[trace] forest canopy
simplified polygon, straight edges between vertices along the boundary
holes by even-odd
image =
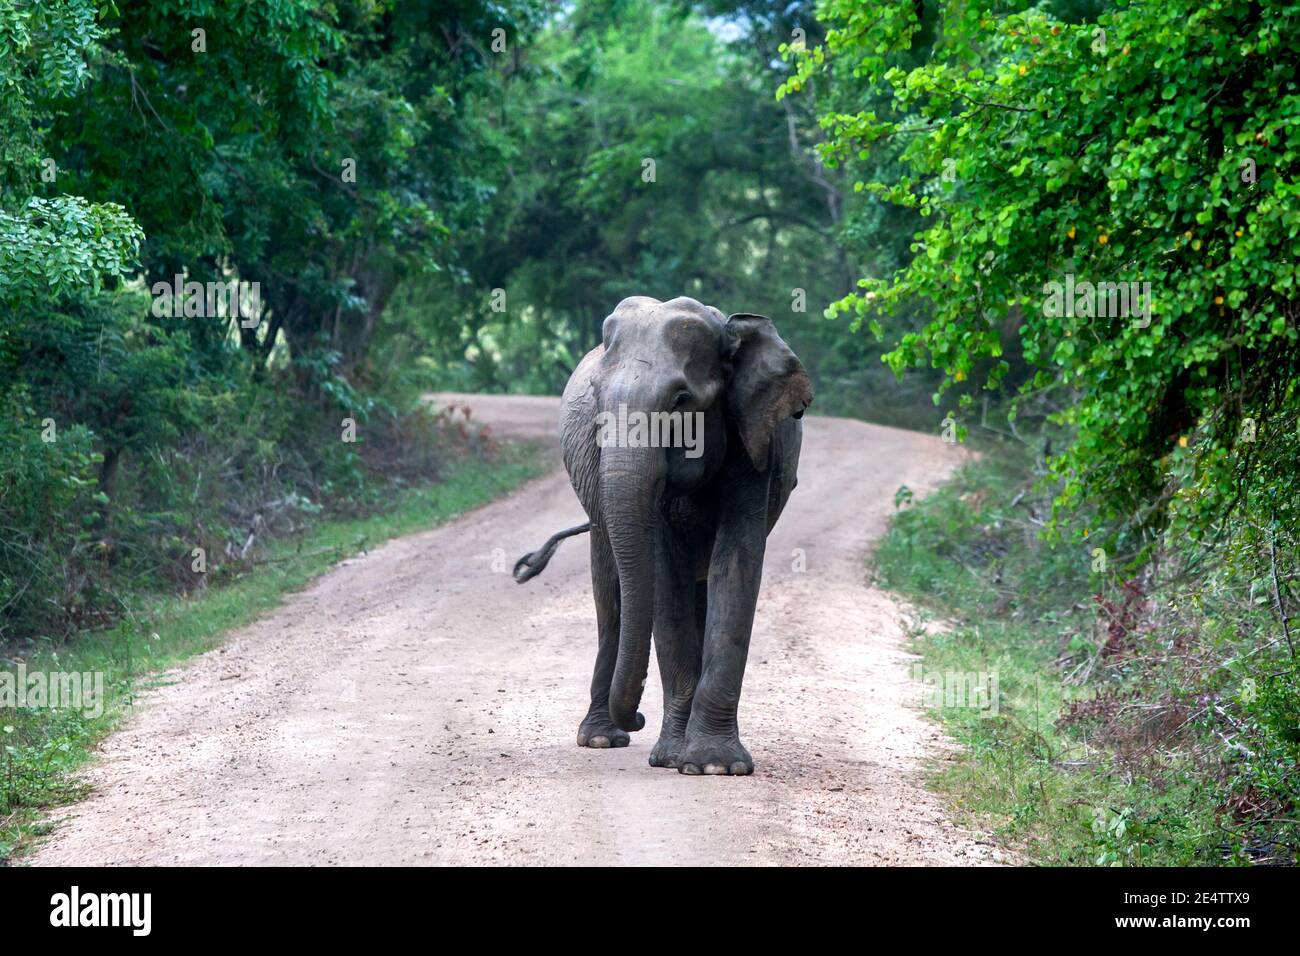
[[[1056,393],[1053,421],[1067,427],[1070,441],[1051,462],[1063,507],[1086,502],[1098,506],[1113,536],[1140,551],[1155,539],[1124,540],[1172,520],[1195,536],[1243,508],[1287,529],[1300,526],[1291,480],[1297,473],[1297,256],[1300,250],[1297,118],[1297,5],[1226,2],[1118,3],[1084,19],[1070,5],[978,3],[929,6],[923,19],[902,5],[884,5],[865,18],[860,3],[828,1],[819,10],[830,28],[825,45],[792,51],[800,71],[782,86],[785,94],[847,75],[879,96],[868,108],[824,111],[822,155],[833,164],[904,141],[899,165],[854,185],[923,217],[904,269],[867,279],[832,308],[892,338],[892,315],[921,301],[929,317],[923,329],[903,335],[886,359],[898,371],[924,362],[944,371],[946,388],[985,365],[985,385],[995,389],[1010,370],[1004,351],[1004,329],[1012,327],[1032,376],[1017,391],[1031,406]],[[1053,308],[1052,295],[1077,280],[1079,292]],[[1111,285],[1099,301],[1093,283]]]

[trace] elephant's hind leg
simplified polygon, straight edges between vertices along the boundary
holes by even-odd
[[[576,743],[580,746],[598,748],[623,747],[630,743],[630,735],[615,725],[609,714],[608,695],[617,657],[619,636],[619,588],[616,562],[604,531],[594,526],[590,534],[591,565],[598,634],[598,647],[591,687],[591,705],[578,730]]]

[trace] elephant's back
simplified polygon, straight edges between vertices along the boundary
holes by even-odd
[[[560,416],[560,437],[564,462],[576,494],[591,519],[596,513],[598,451],[594,438],[596,403],[591,381],[595,366],[604,351],[603,346],[597,346],[585,355],[573,372],[563,392]]]

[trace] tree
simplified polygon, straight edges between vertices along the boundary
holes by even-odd
[[[1062,508],[1088,501],[1101,510],[1114,534],[1162,527],[1171,516],[1197,534],[1247,501],[1267,481],[1264,462],[1295,455],[1297,188],[1297,95],[1296,4],[1218,0],[1120,3],[1095,17],[1073,20],[1046,8],[1011,9],[995,3],[891,4],[868,11],[852,0],[827,0],[827,43],[798,55],[799,72],[783,89],[787,93],[844,69],[890,93],[883,105],[823,113],[829,163],[903,143],[899,175],[862,182],[860,187],[924,217],[909,260],[890,276],[869,278],[832,309],[882,331],[881,320],[920,301],[933,316],[922,330],[904,335],[888,358],[897,371],[929,361],[951,384],[967,378],[981,359],[994,362],[984,384],[996,388],[1006,371],[1000,324],[1015,321],[1026,358],[1037,370],[1022,392],[1064,391],[1055,419],[1074,439],[1051,460]],[[1149,316],[1140,297],[1119,314],[1105,290],[1101,304],[1055,309],[1053,287],[1069,276],[1081,282],[1150,285]],[[918,63],[909,57],[923,31],[935,37],[929,57]],[[1298,489],[1272,505],[1295,525]],[[1253,443],[1242,439],[1247,418],[1256,423]]]
[[[193,324],[196,346],[219,351],[234,333],[253,363],[266,363],[282,334],[292,356],[351,377],[362,362],[375,327],[400,279],[415,272],[434,269],[450,228],[472,220],[483,197],[470,157],[478,150],[474,121],[462,109],[469,92],[491,82],[491,70],[508,71],[509,57],[491,52],[492,31],[500,29],[509,49],[534,16],[529,2],[505,5],[466,0],[440,2],[345,2],[324,8],[307,0],[232,5],[178,0],[161,8],[125,6],[106,21],[109,33],[89,92],[61,113],[53,132],[69,182],[90,196],[117,198],[146,229],[143,266],[150,284],[182,275],[199,282],[239,280],[258,283],[267,312],[256,327],[210,315]]]
[[[453,237],[454,264],[446,273],[399,296],[401,320],[389,331],[406,330],[392,348],[421,350],[444,371],[443,383],[467,387],[558,391],[584,351],[599,341],[601,323],[615,303],[639,292],[665,298],[686,294],[731,310],[771,314],[814,374],[836,357],[822,335],[821,309],[848,291],[853,271],[839,253],[835,215],[839,193],[799,140],[792,149],[790,112],[771,95],[779,78],[763,55],[789,36],[753,22],[745,35],[671,2],[582,2],[557,17],[525,53],[521,80],[483,110],[494,119],[502,152],[502,181],[486,214],[490,229]]]
[[[89,74],[88,59],[98,54],[103,34],[95,23],[95,5],[85,0],[53,0],[42,5],[0,0],[0,140],[5,146],[0,152],[0,308],[15,309],[45,294],[59,295],[83,287],[99,288],[105,280],[122,275],[131,269],[142,237],[139,227],[116,202],[88,202],[84,197],[57,192],[45,199],[36,194],[44,182],[57,182],[58,168],[51,155],[46,131],[58,108],[82,90]],[[8,331],[0,326],[0,350],[4,350]]]

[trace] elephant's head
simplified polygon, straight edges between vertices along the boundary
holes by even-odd
[[[773,430],[786,418],[800,417],[812,400],[812,387],[803,366],[777,333],[770,318],[740,313],[725,319],[719,311],[684,296],[664,303],[644,296],[625,299],[603,323],[603,351],[590,378],[601,420],[629,420],[659,412],[703,413],[695,419],[710,423],[701,436],[706,444],[698,458],[684,459],[682,449],[604,440],[598,457],[601,518],[616,560],[620,585],[620,643],[609,699],[611,719],[623,730],[640,730],[638,706],[647,672],[654,610],[656,525],[662,518],[667,485],[680,483],[683,469],[691,480],[701,480],[707,468],[716,471],[727,454],[744,455],[758,473],[767,470]],[[740,448],[727,449],[728,435],[738,436]]]

